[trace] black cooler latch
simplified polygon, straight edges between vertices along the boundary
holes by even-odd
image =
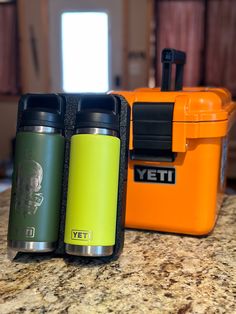
[[[132,160],[157,161],[161,161],[174,162],[177,153],[172,152],[172,127],[173,119],[174,103],[160,102],[137,102],[133,104],[132,112],[133,110],[133,149],[131,152],[130,156]],[[162,74],[162,84],[161,91],[171,91],[171,80],[172,64],[176,64],[176,68],[175,85],[174,90],[182,90],[183,82],[183,67],[185,63],[186,56],[184,52],[166,48],[162,52],[163,73]]]

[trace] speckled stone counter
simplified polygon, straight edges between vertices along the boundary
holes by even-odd
[[[213,233],[205,238],[198,238],[140,231],[126,231],[125,247],[120,259],[109,264],[103,264],[98,260],[90,260],[82,261],[74,257],[58,258],[48,255],[42,256],[22,255],[12,262],[7,259],[6,240],[9,200],[9,192],[0,193],[0,313],[113,313],[176,313],[180,314],[189,313],[236,313],[236,196],[231,196],[226,198],[216,227]]]

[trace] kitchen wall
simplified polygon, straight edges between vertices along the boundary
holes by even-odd
[[[0,5],[0,25],[3,32],[0,32],[0,122],[0,161],[9,159],[11,150],[11,140],[14,136],[15,132],[17,109],[17,97],[11,95],[15,93],[37,92],[50,92],[51,85],[51,77],[56,74],[50,73],[49,66],[50,61],[48,29],[50,24],[49,17],[48,4],[47,0],[37,1],[39,0],[19,0],[17,11],[15,4],[7,5]],[[122,10],[124,17],[122,28],[123,41],[122,45],[126,46],[126,53],[118,58],[126,60],[124,66],[126,69],[122,76],[123,88],[130,89],[141,86],[146,86],[148,82],[147,72],[148,56],[148,8],[153,0],[123,0],[123,6]],[[16,10],[18,13],[18,32],[16,35]],[[10,54],[10,50],[14,50],[14,54]],[[120,27],[118,23],[115,27]]]
[[[128,16],[127,45],[128,49],[127,56],[127,75],[126,79],[127,83],[125,87],[128,89],[133,89],[139,87],[144,87],[148,85],[149,65],[150,53],[149,48],[149,43],[150,29],[151,25],[149,11],[151,2],[147,0],[129,0],[127,6],[128,12],[129,12]]]
[[[47,6],[48,8],[47,0],[19,0],[17,7],[18,17],[18,26],[20,69],[20,73],[21,91],[25,93],[28,92],[50,92],[49,63],[48,38],[48,23]]]
[[[43,1],[31,0],[29,7],[28,0],[20,0],[19,13],[21,62],[22,68],[22,90],[25,92],[32,91],[36,92],[43,91],[59,91],[61,88],[61,71],[60,32],[57,26],[59,24],[58,20],[60,3],[66,8],[66,1]],[[142,86],[148,86],[148,81],[150,61],[149,49],[150,51],[149,39],[150,35],[151,15],[153,0],[120,0],[109,4],[111,11],[117,12],[114,19],[112,34],[119,45],[113,45],[112,60],[113,75],[118,76],[121,80],[121,84],[118,89],[131,89]],[[78,8],[81,1],[76,5],[76,1],[68,1],[68,10]],[[86,6],[92,5],[93,1],[89,1]],[[114,85],[111,89],[117,89]]]

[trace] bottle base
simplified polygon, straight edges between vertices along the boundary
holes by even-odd
[[[113,250],[114,246],[84,246],[78,245],[66,244],[66,245],[65,249],[67,254],[79,256],[96,257],[102,257],[109,256],[113,254]]]
[[[56,242],[35,242],[31,241],[27,242],[28,241],[23,241],[9,240],[8,243],[8,247],[14,250],[21,252],[36,252],[34,253],[41,252],[50,252],[55,250],[56,248]]]

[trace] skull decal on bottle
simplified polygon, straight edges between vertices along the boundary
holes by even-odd
[[[42,204],[44,199],[43,195],[40,191],[43,178],[43,169],[41,165],[37,162],[33,160],[25,160],[19,163],[16,175],[16,208],[20,211],[25,215],[35,215],[38,209]]]

